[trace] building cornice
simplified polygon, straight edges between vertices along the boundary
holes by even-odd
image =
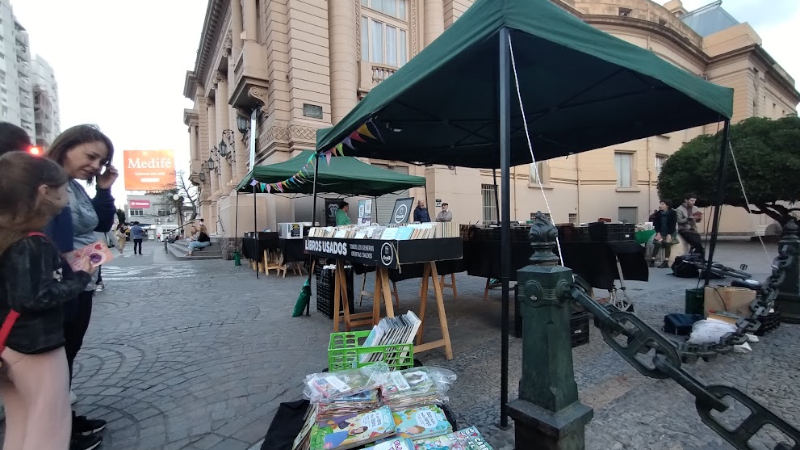
[[[766,75],[772,76],[776,81],[780,87],[784,89],[794,97],[796,103],[800,102],[800,92],[795,87],[793,79],[788,78],[786,72],[762,46],[757,44],[752,44],[747,46],[741,47],[728,52],[717,55],[710,60],[711,64],[719,63],[729,59],[743,56],[746,57],[753,55],[762,61],[767,68]]]
[[[197,52],[197,58],[195,64],[194,73],[197,79],[205,79],[209,69],[211,61],[210,60],[214,55],[216,43],[220,35],[226,11],[229,6],[229,0],[209,0],[202,30],[201,37]]]
[[[689,53],[695,58],[705,64],[709,63],[711,59],[702,49],[696,45],[688,38],[682,35],[671,28],[645,20],[636,18],[605,15],[588,15],[578,15],[586,23],[599,28],[598,25],[602,25],[636,29],[656,34],[666,39]]]
[[[187,99],[194,101],[196,93],[197,78],[194,71],[186,71],[183,94]]]

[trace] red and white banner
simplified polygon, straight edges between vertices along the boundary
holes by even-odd
[[[129,200],[128,204],[130,209],[149,209],[151,205],[151,204],[150,200]]]

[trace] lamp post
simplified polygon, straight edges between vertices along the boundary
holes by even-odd
[[[174,200],[179,229],[183,229],[183,214],[182,210],[184,198],[180,195],[176,193],[172,197],[173,202]]]

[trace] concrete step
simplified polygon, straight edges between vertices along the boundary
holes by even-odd
[[[188,250],[188,245],[189,241],[183,240],[176,241],[175,243],[167,243],[167,250],[171,255],[180,260],[195,260],[218,259],[222,259],[222,252],[219,243],[212,239],[212,242],[210,246],[202,249],[198,249],[194,251],[192,256],[187,256]]]

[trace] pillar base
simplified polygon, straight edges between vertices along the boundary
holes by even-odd
[[[585,445],[584,436],[585,425],[590,421],[593,415],[593,409],[577,401],[557,412],[549,411],[523,399],[517,399],[508,404],[509,415],[515,420],[515,449],[527,449],[534,448],[546,450],[570,450],[583,449]]]
[[[781,315],[781,321],[787,323],[791,323],[795,324],[800,323],[800,295],[786,294],[781,293],[775,301],[775,308]]]

